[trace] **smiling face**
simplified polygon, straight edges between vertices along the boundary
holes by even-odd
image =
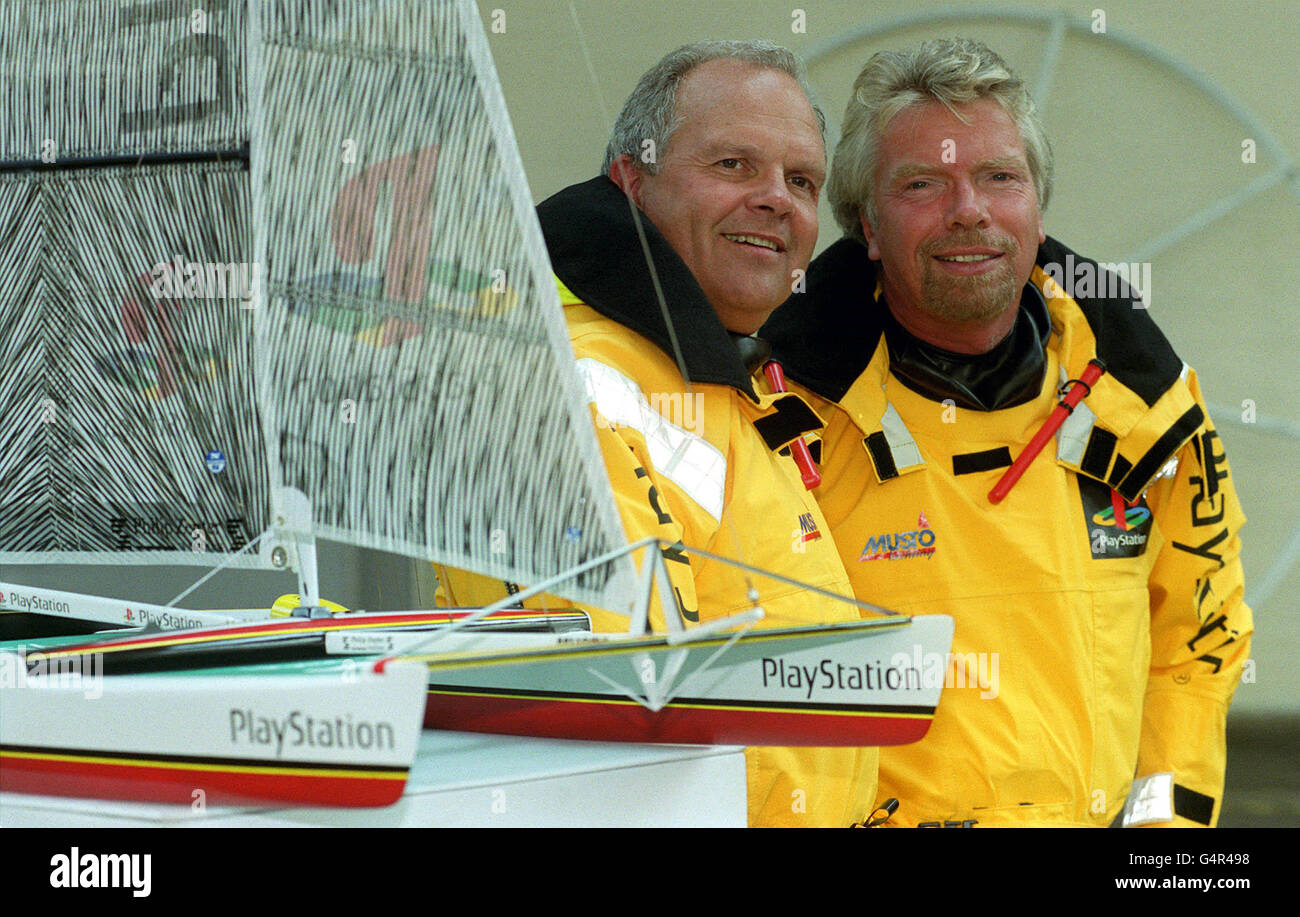
[[[659,172],[652,175],[636,169],[625,155],[611,167],[610,177],[626,191],[686,263],[728,330],[747,334],[756,332],[773,310],[791,295],[795,270],[806,269],[817,239],[817,204],[825,173],[825,151],[815,114],[797,82],[786,73],[735,60],[716,59],[697,66],[681,81],[676,94],[677,127],[659,158]]]
[[[955,107],[966,123],[937,100],[914,105],[897,114],[883,133],[875,178],[876,224],[862,217],[870,257],[882,261],[882,288],[891,311],[903,326],[921,339],[956,352],[975,353],[988,351],[1010,330],[1038,248],[1045,235],[1035,187],[1017,126],[1000,104],[988,98]]]

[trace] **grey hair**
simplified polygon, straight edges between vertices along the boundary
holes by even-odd
[[[1028,166],[1035,184],[1040,209],[1045,211],[1050,197],[1054,174],[1053,153],[1027,87],[999,55],[980,42],[968,39],[929,40],[909,51],[881,51],[872,56],[855,81],[834,156],[826,193],[837,221],[845,233],[866,244],[860,220],[864,214],[874,226],[877,214],[873,191],[880,141],[893,117],[912,106],[936,99],[948,107],[987,98],[997,101],[1016,124],[1024,144]]]
[[[650,174],[656,174],[659,168],[658,161],[666,153],[669,141],[681,122],[676,112],[676,94],[681,81],[697,66],[714,59],[732,59],[747,62],[759,67],[784,72],[796,80],[812,107],[825,143],[825,115],[815,101],[801,60],[786,48],[764,40],[740,41],[708,40],[685,45],[669,53],[643,75],[625,104],[613,128],[601,171],[607,175],[615,160],[622,155],[629,155],[639,168]],[[642,160],[643,142],[653,140],[657,155],[649,162]]]

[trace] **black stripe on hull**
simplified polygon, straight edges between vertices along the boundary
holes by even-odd
[[[377,776],[390,775],[404,775],[409,771],[407,767],[356,763],[317,762],[161,754],[138,752],[32,746],[0,745],[0,755],[37,755],[120,760],[125,765],[136,763],[157,766],[184,764],[216,768],[230,767],[341,771],[367,771]]]

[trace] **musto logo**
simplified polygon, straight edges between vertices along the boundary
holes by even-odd
[[[935,553],[936,535],[929,525],[923,510],[918,517],[918,529],[910,531],[885,533],[868,538],[859,558],[860,562],[879,560],[890,560],[915,557],[930,557]]]

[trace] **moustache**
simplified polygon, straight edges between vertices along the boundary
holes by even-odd
[[[989,249],[1013,256],[1019,252],[1019,245],[1013,236],[992,236],[976,233],[968,233],[945,237],[925,244],[921,248],[921,254],[927,258],[941,251],[964,247]]]

